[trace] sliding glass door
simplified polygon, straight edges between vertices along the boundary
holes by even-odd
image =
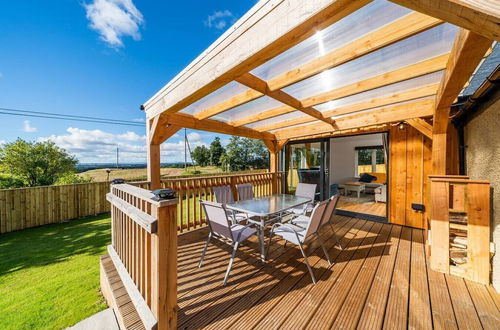
[[[287,145],[285,152],[286,192],[292,195],[295,191],[298,183],[309,183],[317,185],[316,196],[316,200],[322,200],[328,197],[328,178],[329,158],[328,154],[329,146],[329,140],[322,140],[318,141],[311,141],[299,142]]]

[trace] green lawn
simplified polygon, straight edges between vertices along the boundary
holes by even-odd
[[[110,219],[108,214],[100,216],[77,220],[66,223],[46,226],[0,235],[0,329],[60,329],[70,326],[95,313],[106,308],[104,301],[99,292],[99,256],[105,253],[106,247],[110,242]]]

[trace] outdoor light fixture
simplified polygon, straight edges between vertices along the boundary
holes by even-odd
[[[401,131],[402,130],[405,128],[405,122],[401,121],[403,122],[398,123],[397,125]]]
[[[116,178],[112,180],[112,184],[121,184],[125,183],[125,180],[121,178]]]
[[[164,189],[158,189],[151,192],[156,196],[152,198],[152,199],[156,201],[174,199],[175,197],[175,193],[177,192],[171,188],[168,188]]]

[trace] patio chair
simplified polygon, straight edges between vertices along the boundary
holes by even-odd
[[[317,204],[314,208],[311,214],[311,219],[305,228],[288,223],[276,223],[272,226],[266,255],[268,253],[271,242],[274,235],[278,235],[286,241],[299,246],[313,283],[315,284],[316,280],[309,264],[307,256],[303,247],[303,245],[308,243],[316,236],[330,266],[331,262],[328,253],[318,232],[321,225],[324,213],[329,202],[328,199]]]
[[[238,196],[238,200],[241,201],[245,200],[252,199],[254,198],[254,194],[252,185],[250,183],[246,183],[244,184],[240,184],[236,185]]]
[[[215,197],[217,203],[226,204],[235,203],[232,190],[230,185],[222,186],[213,187],[212,189],[214,193]],[[226,209],[228,216],[234,224],[243,221],[248,220],[248,215],[244,213],[237,212],[230,209]]]
[[[207,222],[210,230],[207,241],[203,250],[198,267],[201,268],[209,244],[212,238],[214,238],[231,245],[233,249],[223,282],[224,287],[227,283],[227,280],[231,270],[238,247],[242,243],[252,236],[257,233],[256,229],[249,227],[252,225],[231,224],[227,216],[226,210],[223,204],[206,201],[199,201],[203,207],[207,218]]]
[[[311,199],[311,202],[295,208],[292,208],[289,212],[295,215],[303,215],[312,210],[314,206],[315,195],[317,184],[302,183],[298,183],[295,193],[295,196],[308,198]]]
[[[336,194],[328,199],[328,203],[326,207],[325,211],[321,220],[320,228],[327,224],[329,225],[332,231],[337,244],[342,251],[343,248],[338,238],[335,233],[335,230],[333,226],[333,221],[337,204],[340,198],[340,194]],[[304,215],[298,217],[291,220],[291,224],[304,228],[308,225],[312,218]]]

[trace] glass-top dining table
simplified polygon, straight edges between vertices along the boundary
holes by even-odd
[[[265,196],[236,202],[227,204],[226,207],[237,212],[248,214],[250,222],[255,223],[258,227],[258,232],[260,244],[262,261],[265,259],[264,233],[266,225],[278,221],[281,215],[288,210],[296,208],[300,206],[311,202],[311,199],[294,195],[282,194],[274,194],[276,195]]]

